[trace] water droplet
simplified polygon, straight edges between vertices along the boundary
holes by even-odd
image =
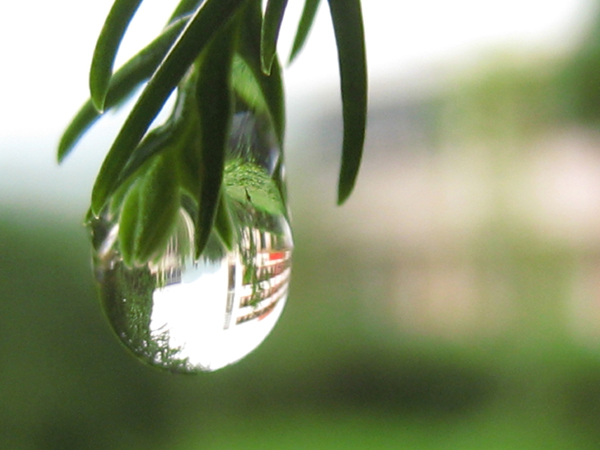
[[[118,224],[105,215],[91,223],[94,248],[94,266],[106,315],[119,338],[137,357],[147,363],[170,371],[187,373],[216,370],[241,359],[255,349],[272,330],[280,316],[287,298],[291,269],[292,238],[280,186],[276,180],[281,180],[283,167],[279,162],[280,152],[271,135],[262,131],[251,113],[237,113],[233,121],[229,155],[224,182],[232,222],[236,231],[237,241],[231,250],[227,250],[213,231],[206,249],[198,260],[194,258],[194,226],[188,209],[181,207],[173,233],[161,257],[143,266],[131,268],[124,263],[119,251]]]

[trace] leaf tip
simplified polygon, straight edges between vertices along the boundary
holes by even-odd
[[[205,248],[208,241],[208,234],[202,234],[196,233],[196,235],[194,241],[195,250],[194,253],[194,260],[198,260],[202,254]]]
[[[98,113],[103,113],[105,106],[105,101],[109,86],[109,81],[112,75],[112,65],[107,73],[109,74],[99,73],[100,69],[96,67],[98,63],[94,59],[90,72],[89,83],[89,87],[91,103]]]
[[[340,206],[344,204],[348,199],[353,191],[354,185],[347,186],[345,185],[341,185],[341,183],[338,189],[337,205]]]
[[[100,114],[104,113],[106,95],[104,93],[100,93],[90,87],[90,95],[92,103],[96,111]]]
[[[269,76],[270,76],[273,64],[275,58],[275,54],[269,55],[268,56],[265,51],[265,53],[261,53],[261,69],[264,75]]]
[[[103,189],[98,186],[98,180],[92,191],[91,200],[90,210],[97,218],[100,214],[106,202],[106,196]]]
[[[56,157],[56,160],[59,165],[63,162],[69,151],[69,147],[61,140],[58,146]]]

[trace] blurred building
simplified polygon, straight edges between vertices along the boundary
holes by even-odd
[[[475,336],[494,338],[510,333],[538,333],[553,337],[560,334],[600,344],[600,280],[600,208],[600,134],[584,120],[574,120],[564,107],[573,90],[564,84],[565,60],[545,55],[506,55],[502,55],[419,89],[407,86],[405,95],[372,96],[364,161],[354,194],[343,208],[333,208],[333,179],[337,175],[342,122],[337,111],[311,118],[305,129],[316,130],[303,139],[303,163],[312,176],[292,198],[320,218],[321,230],[335,246],[351,245],[362,253],[367,277],[351,281],[364,284],[365,296],[381,309],[378,318],[395,323],[399,332],[464,340]],[[294,219],[302,222],[302,211]]]

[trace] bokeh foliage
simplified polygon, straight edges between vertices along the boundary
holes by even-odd
[[[296,236],[295,274],[290,304],[272,336],[252,356],[214,375],[198,377],[172,376],[148,368],[125,353],[101,314],[89,272],[89,255],[82,229],[65,227],[38,216],[27,224],[1,221],[2,249],[0,295],[3,299],[1,355],[4,362],[0,377],[1,413],[0,446],[12,449],[194,449],[405,448],[409,449],[488,448],[533,449],[558,446],[562,449],[593,449],[600,438],[600,362],[593,354],[564,340],[560,330],[546,330],[544,339],[536,341],[536,321],[523,322],[529,327],[503,339],[467,345],[399,334],[384,325],[365,322],[365,308],[370,300],[347,281],[386,267],[386,260],[366,260],[349,248],[332,247],[315,226],[299,226]],[[522,299],[552,306],[560,295],[567,254],[560,250],[549,250],[531,243],[511,247],[508,262]],[[498,268],[493,259],[483,264]]]

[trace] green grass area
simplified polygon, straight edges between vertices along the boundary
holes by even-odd
[[[0,297],[1,301],[0,378],[0,449],[178,449],[407,449],[594,449],[600,441],[600,356],[572,344],[557,329],[541,340],[536,330],[469,344],[413,337],[366,324],[363,316],[366,299],[349,281],[365,273],[365,261],[348,248],[336,248],[301,226],[297,229],[293,282],[288,307],[275,331],[256,352],[234,366],[211,374],[180,377],[150,369],[132,358],[119,343],[104,318],[93,283],[85,230],[74,225],[70,228],[38,218],[25,224],[0,221]],[[565,266],[560,252],[519,246],[509,247],[507,263],[523,300],[542,306],[550,296],[559,296]]]

